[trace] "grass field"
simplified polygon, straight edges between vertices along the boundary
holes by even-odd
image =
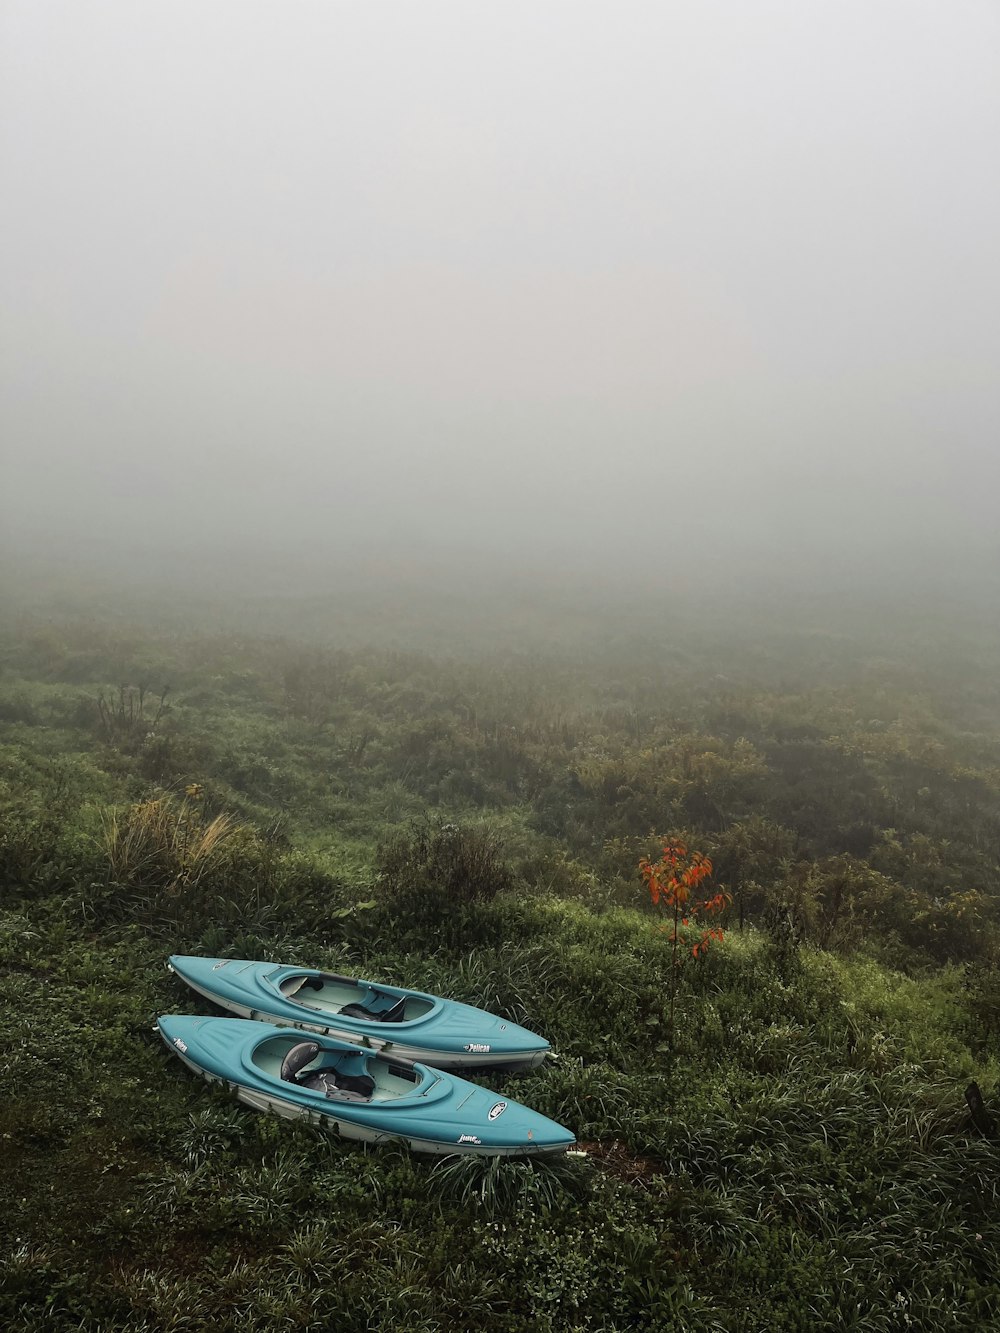
[[[970,1123],[964,1092],[974,1079],[996,1112],[1000,1015],[997,926],[1000,897],[1000,721],[989,643],[955,654],[771,635],[706,644],[692,629],[665,647],[608,633],[511,652],[369,646],[157,627],[149,617],[9,613],[0,681],[0,1057],[3,1075],[0,1324],[13,1330],[379,1329],[390,1330],[963,1330],[1000,1324],[998,1146]],[[199,1012],[198,1000],[164,969],[171,951],[268,958],[349,971],[478,1003],[544,1033],[558,1056],[530,1076],[482,1080],[569,1126],[587,1154],[548,1162],[428,1161],[401,1149],[366,1150],[244,1110],[191,1076],[151,1031],[159,1012]],[[680,973],[676,1032],[668,1031],[670,940],[644,893],[636,864],[670,833],[714,857],[717,885],[733,895],[724,941]]]

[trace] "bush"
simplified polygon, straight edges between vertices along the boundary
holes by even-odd
[[[379,879],[395,900],[418,892],[439,891],[452,903],[463,904],[492,901],[498,894],[511,888],[514,881],[513,872],[504,860],[500,837],[487,826],[465,827],[450,823],[412,825],[407,833],[380,847],[378,854]]]
[[[395,924],[416,930],[419,943],[469,946],[482,942],[487,925],[482,910],[515,884],[515,875],[503,856],[501,838],[487,826],[470,827],[453,824],[424,822],[412,824],[406,832],[379,847],[377,854],[377,883],[379,895]]]

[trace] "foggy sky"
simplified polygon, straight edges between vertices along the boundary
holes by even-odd
[[[665,570],[691,559],[736,570],[759,559],[816,566],[996,559],[1000,444],[1000,12],[992,0],[690,0],[686,3],[520,3],[207,0],[153,4],[7,0],[0,58],[3,457],[0,520],[8,544],[121,550],[371,551],[457,559]]]

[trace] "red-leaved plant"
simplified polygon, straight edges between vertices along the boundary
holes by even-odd
[[[667,840],[663,845],[661,857],[653,864],[643,857],[638,866],[655,906],[663,908],[671,914],[672,921],[670,938],[672,946],[670,978],[669,1043],[673,1047],[675,1003],[680,970],[688,955],[681,947],[681,927],[697,926],[700,935],[691,945],[691,958],[703,956],[713,941],[721,941],[725,935],[720,924],[709,924],[712,917],[717,917],[732,901],[731,895],[723,891],[701,898],[702,886],[712,875],[712,862],[699,851],[689,851],[686,844],[678,840]]]

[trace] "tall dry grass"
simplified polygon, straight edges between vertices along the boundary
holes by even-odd
[[[104,846],[113,880],[120,885],[135,886],[139,884],[170,894],[194,888],[224,853],[229,851],[242,834],[242,827],[229,814],[219,814],[207,822],[198,804],[186,800],[177,805],[165,797],[134,804],[126,809],[106,811],[103,820]]]

